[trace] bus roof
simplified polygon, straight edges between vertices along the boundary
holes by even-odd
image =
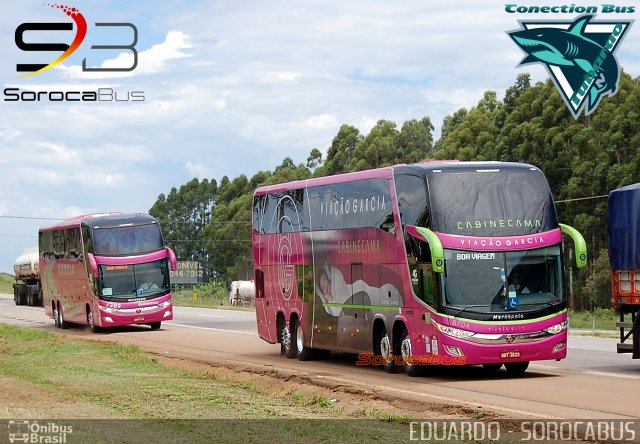
[[[133,213],[111,212],[109,213],[98,213],[81,215],[61,222],[52,226],[40,228],[40,231],[49,231],[61,229],[77,227],[83,225],[93,228],[107,228],[120,226],[124,224],[131,224],[136,225],[152,223],[157,223],[156,219],[149,215],[144,213]]]
[[[301,188],[373,178],[380,178],[387,179],[392,178],[395,173],[412,173],[425,174],[429,172],[452,172],[475,171],[507,170],[524,169],[533,169],[538,170],[538,168],[532,165],[520,163],[492,161],[473,161],[467,162],[452,160],[437,160],[411,164],[400,164],[392,166],[368,170],[321,177],[304,180],[299,180],[290,182],[258,187],[255,194],[261,194]]]

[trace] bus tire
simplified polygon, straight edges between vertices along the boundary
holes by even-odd
[[[414,358],[412,352],[410,336],[405,328],[402,335],[401,349],[401,353],[403,360],[403,365],[404,371],[406,375],[411,377],[420,376],[422,368],[417,364],[410,362]]]
[[[382,326],[379,330],[374,341],[374,356],[380,356],[383,362],[382,365],[383,370],[388,373],[394,373],[398,370],[395,361],[392,351],[391,339],[388,334],[386,327]]]
[[[93,333],[99,333],[101,330],[101,328],[95,325],[92,312],[90,308],[87,308],[87,324]]]
[[[62,307],[59,302],[58,305],[58,311],[59,323],[58,321],[59,326],[61,329],[65,329],[69,328],[69,323],[66,321],[64,319]]]
[[[304,333],[299,320],[295,320],[295,342],[292,341],[295,347],[296,354],[299,360],[304,361],[311,360],[315,358],[316,354],[314,349],[304,345]]]
[[[58,307],[59,307],[57,302],[55,300],[52,305],[52,315],[54,322],[54,324],[56,328],[60,328],[60,324],[59,322],[60,320],[58,312],[59,311]]]
[[[501,369],[501,368],[503,364],[501,363],[489,363],[485,364],[482,364],[483,367],[485,371],[490,372],[495,372]]]
[[[514,376],[518,376],[524,374],[527,369],[529,365],[529,361],[526,361],[522,362],[512,362],[506,363],[504,364],[507,372],[511,375]]]
[[[154,322],[149,324],[152,330],[159,330],[161,327],[161,321],[159,322]]]
[[[282,330],[281,335],[281,353],[290,360],[296,357],[295,347],[293,345],[295,339],[291,333],[290,329],[285,324]]]

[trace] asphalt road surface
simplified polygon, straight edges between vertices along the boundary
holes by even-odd
[[[388,374],[377,368],[356,366],[356,356],[333,353],[329,359],[305,362],[286,359],[279,354],[279,345],[267,344],[257,336],[254,312],[181,307],[175,307],[174,320],[163,323],[161,330],[151,331],[147,326],[133,326],[93,335],[88,328],[79,327],[64,331],[67,335],[139,345],[143,349],[168,356],[181,357],[214,365],[245,366],[272,371],[281,371],[307,378],[311,382],[343,389],[372,391],[383,397],[415,403],[453,405],[493,412],[510,418],[571,419],[609,419],[640,418],[640,360],[632,360],[630,355],[615,353],[617,339],[570,334],[568,358],[562,361],[533,362],[522,377],[510,377],[504,370],[489,374],[479,366],[452,368],[430,367],[425,375],[412,379],[402,374]],[[0,295],[0,322],[57,331],[41,307],[15,306],[10,295]]]

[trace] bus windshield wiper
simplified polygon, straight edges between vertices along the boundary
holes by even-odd
[[[491,305],[469,305],[459,309],[453,316],[456,317],[460,315],[463,312],[471,308],[482,307],[487,307]],[[474,313],[479,313],[481,312],[474,311]]]
[[[547,305],[551,307],[555,308],[555,305],[549,302],[538,302],[534,303],[520,304],[518,305],[519,307],[524,306],[528,306],[543,305]],[[561,302],[562,301],[556,303],[556,304]]]

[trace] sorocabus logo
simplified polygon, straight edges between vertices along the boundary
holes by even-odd
[[[586,115],[592,114],[604,95],[613,96],[618,90],[620,68],[614,54],[616,49],[630,27],[631,21],[592,21],[593,15],[583,15],[572,21],[520,21],[522,28],[507,33],[527,55],[518,66],[533,63],[543,63],[547,69],[573,116],[577,119],[584,108]]]
[[[70,17],[73,22],[51,23],[22,23],[15,30],[15,43],[22,51],[40,51],[44,52],[57,51],[63,51],[56,59],[49,63],[27,64],[19,62],[16,66],[16,71],[24,74],[17,76],[21,78],[31,76],[47,70],[62,62],[78,49],[82,43],[87,33],[87,22],[84,16],[77,8],[59,4],[47,4],[46,6],[56,9]],[[87,58],[82,59],[82,72],[125,72],[132,71],[136,68],[138,61],[138,54],[135,48],[138,38],[137,28],[131,23],[95,23],[95,27],[129,27],[133,33],[132,43],[128,45],[92,45],[90,49],[103,49],[128,50],[133,56],[131,66],[121,67],[93,67],[87,66]],[[63,43],[33,43],[25,42],[25,33],[36,31],[72,31],[75,22],[76,28],[76,33],[70,45]]]

